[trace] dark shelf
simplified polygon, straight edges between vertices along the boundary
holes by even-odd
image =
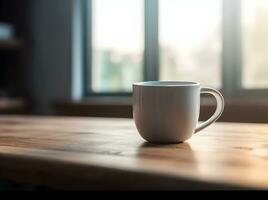
[[[2,40],[0,38],[0,50],[6,49],[8,50],[15,49],[13,50],[19,49],[23,47],[23,43],[22,41],[18,39],[14,39]]]
[[[0,98],[0,113],[2,112],[15,111],[24,109],[26,107],[26,103],[23,99],[19,99],[13,98],[15,99],[5,98]]]

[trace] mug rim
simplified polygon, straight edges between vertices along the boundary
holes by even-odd
[[[148,87],[183,87],[196,86],[200,86],[200,83],[196,82],[186,81],[146,81],[144,82],[138,82],[133,84],[133,86]]]

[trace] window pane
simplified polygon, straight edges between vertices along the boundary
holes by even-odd
[[[243,41],[243,52],[244,56],[243,63],[243,76],[242,80],[244,88],[268,88],[268,58],[267,54],[268,50],[268,42],[267,38],[268,34],[268,25],[267,21],[268,17],[268,0],[242,0],[242,21],[243,29],[242,27]]]
[[[160,76],[162,80],[187,80],[200,82],[204,85],[207,85],[219,88],[221,87],[221,51],[222,47],[221,42],[221,31],[222,1],[218,0],[160,0],[160,35],[161,63]]]
[[[92,73],[92,90],[95,92],[127,92],[132,90],[132,83],[143,79],[143,62],[144,40],[144,9],[143,0],[92,0],[93,20],[93,50]]]

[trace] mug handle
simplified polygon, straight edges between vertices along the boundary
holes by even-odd
[[[199,125],[198,126],[195,131],[195,133],[197,133],[206,128],[212,124],[219,119],[219,118],[222,114],[224,110],[224,99],[221,93],[218,91],[212,88],[202,88],[201,90],[201,94],[210,94],[214,96],[217,102],[217,107],[215,112],[212,117],[205,122]]]

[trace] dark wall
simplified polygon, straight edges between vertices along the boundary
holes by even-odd
[[[27,84],[27,72],[28,68],[27,61],[27,52],[29,52],[29,42],[31,38],[30,32],[28,31],[30,26],[29,21],[29,0],[19,1],[21,0],[0,0],[0,22],[9,24],[13,26],[14,30],[14,38],[16,38],[16,42],[11,42],[11,45],[5,44],[1,41],[0,50],[0,97],[7,97],[14,98],[14,96],[26,97],[28,95]]]
[[[0,22],[6,22],[12,24],[15,28],[15,38],[19,39],[22,43],[22,48],[9,50],[0,48],[0,94],[9,94],[5,96],[20,96],[28,100],[33,108],[34,113],[43,114],[49,113],[49,106],[54,100],[71,98],[71,87],[72,37],[72,29],[73,7],[74,0],[0,0]]]
[[[30,25],[31,24],[27,23],[29,16],[30,0],[22,0],[24,1],[18,0],[0,0],[0,22],[7,22],[13,24],[15,27],[16,35],[18,38],[29,39],[28,30]]]
[[[81,76],[81,71],[78,66],[81,65],[81,52],[80,48],[81,38],[78,33],[81,26],[79,20],[79,16],[75,10],[80,4],[80,0],[0,0],[0,21],[12,23],[16,30],[16,38],[19,38],[23,43],[23,49],[20,49],[19,54],[12,52],[13,55],[0,58],[0,73],[3,77],[0,76],[0,92],[1,90],[2,81],[8,81],[12,84],[18,82],[14,87],[18,92],[20,96],[27,96],[35,114],[51,114],[50,105],[55,101],[62,99],[69,99],[75,95],[76,99],[81,95],[79,88],[81,88],[80,80],[76,81],[72,81],[74,76],[79,80]],[[22,84],[17,81],[20,79],[13,75],[20,73],[12,67],[7,67],[6,61],[11,63],[8,65],[20,66],[22,71],[21,75],[24,79]],[[2,72],[10,69],[9,76]],[[12,94],[11,88],[7,91]],[[25,89],[20,89],[22,85]],[[76,69],[71,66],[75,65]],[[20,63],[12,63],[15,61]],[[73,93],[75,87],[75,94]]]
[[[32,46],[30,62],[29,83],[32,98],[34,101],[35,109],[35,113],[40,114],[50,114],[49,106],[54,100],[70,98],[71,94],[71,72],[72,52],[71,48],[72,44],[72,14],[73,0],[31,0],[31,20],[29,23],[31,24]]]

